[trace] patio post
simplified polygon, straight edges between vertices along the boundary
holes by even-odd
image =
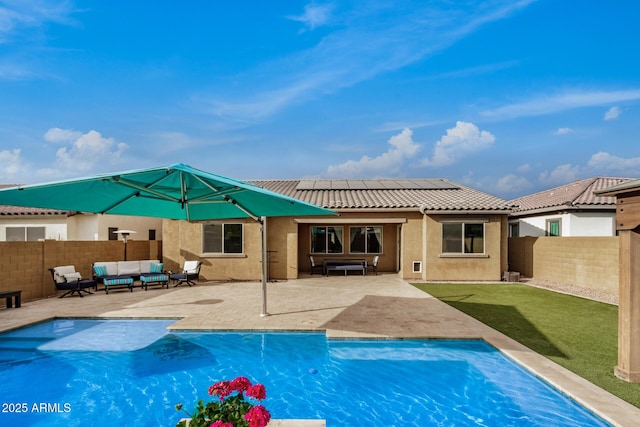
[[[266,260],[267,252],[267,232],[266,217],[262,216],[259,220],[261,225],[262,245],[262,263],[261,267],[262,273],[261,272],[262,280],[262,310],[261,317],[265,317],[269,316],[267,309],[267,258]]]
[[[640,382],[640,266],[637,261],[640,256],[640,235],[632,230],[619,230],[619,253],[620,259],[619,298],[618,364],[615,368],[615,374],[618,378],[630,382]]]

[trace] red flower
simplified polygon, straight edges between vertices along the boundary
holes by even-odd
[[[265,387],[261,384],[256,384],[254,385],[249,387],[246,391],[247,396],[254,398],[258,400],[262,400],[266,398],[266,392]]]
[[[250,386],[251,388],[251,383],[247,378],[242,376],[239,376],[231,382],[231,388],[235,391],[241,392],[245,392]]]
[[[249,427],[264,427],[270,422],[271,416],[269,412],[263,405],[258,405],[251,408],[247,413],[244,418],[249,422]]]
[[[210,395],[216,395],[222,400],[233,392],[230,381],[222,381],[217,383],[216,383],[211,386],[208,391]]]

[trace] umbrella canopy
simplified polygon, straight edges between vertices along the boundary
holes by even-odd
[[[0,190],[0,205],[23,206],[106,214],[145,216],[193,221],[250,217],[256,219],[263,217],[289,216],[326,215],[336,214],[330,210],[273,192],[248,183],[198,170],[183,163],[170,166],[105,174],[84,178],[15,187]]]
[[[267,316],[266,288],[266,217],[336,215],[333,211],[270,191],[248,183],[198,170],[182,163],[169,166],[97,175],[91,177],[0,189],[0,205],[9,205],[106,214],[155,217],[191,221],[245,218],[250,217],[262,224],[262,264],[263,316]]]

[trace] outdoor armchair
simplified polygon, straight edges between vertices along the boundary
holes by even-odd
[[[320,274],[324,274],[324,267],[325,266],[316,264],[313,256],[309,256],[310,263],[311,267],[311,275],[313,275],[315,270],[315,272],[319,272]]]
[[[184,283],[185,283],[189,286],[195,285],[194,280],[199,280],[200,269],[203,262],[197,261],[185,261],[182,272],[183,273],[171,274],[170,279],[178,282],[173,286],[176,287]]]
[[[74,265],[70,265],[66,266],[60,266],[48,269],[51,273],[55,286],[58,291],[67,291],[58,297],[61,298],[76,293],[81,297],[83,297],[83,293],[92,294],[88,289],[91,288],[96,288],[96,283],[94,280],[86,279],[82,279],[81,274],[75,270]]]
[[[366,270],[372,270],[377,276],[377,268],[379,260],[379,256],[377,254],[376,257],[375,255],[371,264],[367,264],[366,268],[368,269]]]

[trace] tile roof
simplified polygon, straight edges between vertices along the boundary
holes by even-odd
[[[256,180],[248,182],[269,190],[330,209],[338,210],[361,209],[381,210],[402,209],[420,210],[432,212],[487,211],[499,211],[510,212],[512,205],[503,199],[488,194],[444,179],[389,179],[367,180],[306,180]],[[61,215],[69,212],[49,209],[31,208],[0,205],[0,215]]]
[[[68,211],[63,211],[51,209],[41,208],[35,208],[14,206],[0,205],[0,216],[42,216],[65,215],[69,213]],[[19,184],[0,184],[0,188],[6,188],[15,187]]]
[[[615,209],[616,197],[600,196],[595,194],[594,192],[632,180],[632,178],[594,177],[577,181],[561,186],[533,194],[510,200],[511,204],[518,206],[514,211],[514,214],[523,213],[530,213],[533,211],[541,211],[563,209],[608,208]]]
[[[51,209],[37,208],[22,207],[16,206],[12,206],[0,205],[0,216],[43,216],[66,215],[69,211],[63,211]]]
[[[502,199],[477,190],[442,179],[394,179],[392,180],[256,180],[250,182],[263,188],[330,209],[338,210],[361,209],[383,210],[398,209],[413,209],[433,212],[486,211],[511,211],[511,204]]]

